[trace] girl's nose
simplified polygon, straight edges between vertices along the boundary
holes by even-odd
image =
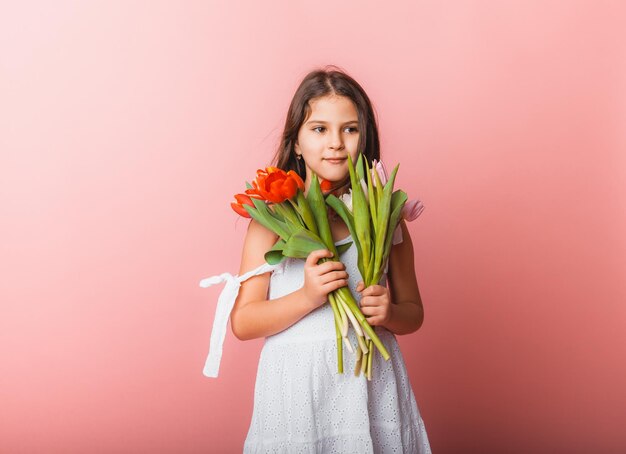
[[[340,135],[334,135],[330,138],[330,142],[329,147],[332,149],[340,149],[343,147],[343,143]]]

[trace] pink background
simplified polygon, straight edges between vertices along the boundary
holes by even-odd
[[[251,415],[256,367],[263,340],[240,342],[228,331],[219,379],[202,376],[219,287],[199,288],[200,279],[220,272],[237,272],[246,224],[229,209],[231,197],[270,157],[279,140],[288,104],[299,81],[310,69],[336,63],[357,79],[371,96],[380,119],[383,158],[391,165],[400,162],[399,185],[426,204],[422,216],[409,226],[415,246],[415,260],[426,320],[419,332],[399,338],[434,453],[626,452],[626,386],[626,153],[626,7],[619,1],[493,1],[437,2],[339,2],[13,2],[0,12],[0,301],[0,452],[18,453],[149,452],[241,452]]]

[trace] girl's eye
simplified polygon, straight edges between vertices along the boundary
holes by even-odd
[[[319,129],[325,129],[325,127],[321,126],[319,126],[312,129],[313,131],[317,131]],[[352,130],[355,132],[358,132],[358,129],[354,127],[349,127],[345,129]]]

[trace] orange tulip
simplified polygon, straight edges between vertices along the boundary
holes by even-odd
[[[280,203],[292,198],[297,194],[298,189],[304,190],[304,183],[300,177],[295,171],[291,170],[287,172],[281,169],[274,167],[267,167],[265,170],[261,169],[257,170],[257,177],[252,183],[253,188],[245,190],[246,194],[256,196],[261,199],[275,203]]]
[[[324,193],[329,192],[332,188],[332,183],[328,180],[321,178],[320,181],[320,187],[322,192]]]
[[[231,202],[231,206],[233,210],[243,217],[251,218],[250,214],[245,210],[244,205],[248,205],[254,207],[251,199],[249,195],[243,194],[237,194],[234,196],[237,202]]]

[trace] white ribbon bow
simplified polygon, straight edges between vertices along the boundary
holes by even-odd
[[[212,330],[210,340],[210,347],[203,371],[204,376],[215,378],[218,376],[227,324],[231,312],[238,294],[241,283],[251,277],[271,271],[281,266],[281,264],[273,265],[265,263],[258,267],[240,276],[228,273],[224,273],[203,279],[199,283],[200,287],[206,288],[226,281],[226,284],[219,296]]]

